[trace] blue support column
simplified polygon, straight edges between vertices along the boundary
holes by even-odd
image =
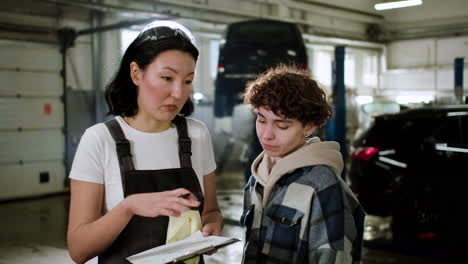
[[[333,70],[333,83],[332,106],[334,112],[334,116],[332,118],[328,123],[326,128],[327,136],[327,140],[336,141],[340,144],[340,150],[343,157],[345,166],[342,175],[343,180],[347,179],[346,178],[346,167],[348,152],[347,154],[346,139],[346,113],[345,90],[344,74],[345,46],[336,46],[335,49],[335,60]]]
[[[455,96],[455,101],[458,105],[463,103],[463,80],[464,62],[464,58],[455,58],[454,64],[455,82],[454,92]]]

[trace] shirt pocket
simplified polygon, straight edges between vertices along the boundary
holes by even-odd
[[[268,222],[265,237],[266,244],[270,244],[270,254],[274,254],[274,248],[281,249],[278,251],[293,251],[297,250],[300,239],[301,222],[304,215],[303,212],[293,208],[279,204],[274,204],[267,209],[266,214]]]
[[[252,228],[253,219],[254,217],[255,205],[251,205],[244,210],[242,215],[240,219],[240,224],[246,228],[246,237],[245,239],[247,242],[250,237],[250,235]]]

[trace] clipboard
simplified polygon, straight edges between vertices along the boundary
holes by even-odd
[[[186,260],[211,251],[217,249],[227,246],[233,243],[241,241],[240,239],[217,236],[213,236],[203,237],[200,231],[198,231],[186,238],[175,242],[150,249],[128,257],[127,260],[134,264],[161,263],[161,264],[170,263],[174,263]]]

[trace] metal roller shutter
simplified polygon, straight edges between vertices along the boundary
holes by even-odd
[[[62,93],[62,80],[60,76],[61,64],[61,56],[58,46],[38,43],[0,40],[0,104],[0,200],[12,199],[60,192],[64,191],[65,168],[63,163],[65,138],[63,133],[64,119],[63,104],[61,99]]]

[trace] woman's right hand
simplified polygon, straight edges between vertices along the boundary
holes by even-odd
[[[198,207],[201,203],[194,197],[196,196],[192,194],[186,189],[180,188],[175,190],[160,192],[144,193],[134,194],[125,198],[124,202],[128,212],[133,215],[137,215],[145,217],[172,216],[177,217],[192,207]],[[186,198],[180,197],[187,194],[191,194]]]

